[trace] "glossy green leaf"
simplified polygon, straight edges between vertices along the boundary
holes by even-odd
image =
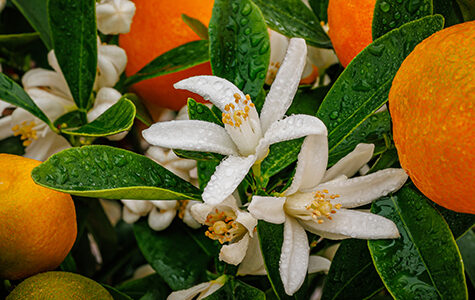
[[[214,111],[207,106],[205,104],[196,102],[194,99],[189,98],[187,103],[188,109],[188,115],[190,120],[200,120],[214,123],[221,126],[224,126],[221,119],[221,115],[217,115]]]
[[[268,156],[262,161],[261,166],[261,175],[265,184],[270,178],[284,169],[292,163],[296,161],[302,145],[304,138],[300,138],[298,139],[292,140],[278,143],[271,145]]]
[[[388,168],[392,167],[394,164],[398,162],[398,158],[397,151],[395,148],[391,148],[381,154],[380,155],[375,162],[371,167],[369,171],[369,173],[371,173]]]
[[[210,258],[205,254],[201,248],[182,227],[186,226],[175,221],[167,230],[157,232],[151,229],[145,220],[134,224],[134,232],[140,249],[149,263],[173,290],[185,289],[202,282],[205,281],[205,273]],[[203,235],[202,231],[193,231],[192,234]]]
[[[334,257],[323,288],[322,296],[321,300],[354,299],[364,299],[370,297],[384,288],[384,285],[374,267],[368,248],[366,240],[350,239],[343,241],[339,247]]]
[[[430,201],[430,202],[438,211],[442,215],[449,226],[455,239],[458,239],[470,229],[475,226],[475,214],[470,214],[458,213],[440,206]]]
[[[329,165],[332,165],[352,151],[360,143],[372,143],[376,145],[374,153],[377,154],[386,150],[387,146],[384,140],[385,136],[389,136],[391,132],[391,119],[388,111],[384,111],[372,115],[366,119],[348,135],[344,137],[338,145],[330,149],[329,150]],[[329,144],[335,144],[335,138],[333,135],[329,140]]]
[[[402,4],[400,0],[377,0],[375,6],[372,24],[372,33],[373,41],[390,31],[404,24],[432,14],[433,10],[433,4],[431,0],[406,1]]]
[[[84,110],[88,109],[92,104],[90,101],[96,74],[97,66],[97,35],[95,11],[96,0],[48,0],[48,13],[52,39],[56,57],[66,80],[74,100],[79,109]]]
[[[305,114],[314,116],[317,112],[320,105],[331,87],[329,86],[322,86],[314,89],[306,88],[302,88],[298,90],[293,100],[291,105],[287,111],[285,115],[300,114]]]
[[[154,122],[154,121],[148,110],[141,100],[136,94],[132,93],[127,93],[122,96],[132,101],[136,109],[136,118],[141,121],[141,122],[147,126],[151,126]]]
[[[39,35],[38,33],[23,33],[21,34],[4,34],[0,35],[0,45],[2,45],[6,47],[10,47],[12,48],[21,46],[29,43],[38,39]]]
[[[394,221],[398,227],[401,238],[386,240],[371,240],[367,242],[376,268],[385,285],[393,297],[397,299],[468,299],[467,291],[460,254],[452,234],[447,224],[439,213],[426,201],[425,197],[411,187],[406,186],[393,195],[373,203],[371,211]]]
[[[40,109],[23,89],[22,87],[21,87],[6,75],[0,72],[0,99],[13,105],[24,109],[44,122],[50,126],[54,128],[51,122],[48,118]]]
[[[466,22],[475,20],[475,4],[473,0],[456,0],[460,8],[461,13],[463,17],[463,20],[466,21]]]
[[[124,83],[125,86],[129,86],[141,81],[152,78],[180,71],[197,65],[209,61],[209,42],[205,40],[200,40],[187,43],[178,47],[168,51],[157,57],[141,69],[135,74],[127,78]]]
[[[78,110],[73,110],[61,116],[57,119],[54,122],[54,126],[59,129],[74,128],[80,127],[83,123],[82,114],[82,112]]]
[[[461,253],[463,259],[465,270],[473,286],[475,286],[475,234],[472,229],[466,233],[459,239],[457,240],[457,244]]]
[[[285,292],[280,276],[279,268],[279,264],[283,239],[284,224],[274,224],[259,220],[258,222],[257,229],[258,237],[260,242],[261,252],[263,256],[267,275],[274,291],[274,292],[278,299],[308,299],[305,288],[302,288],[292,296],[288,296]]]
[[[270,57],[270,46],[268,33],[264,18],[258,7],[250,0],[216,0],[214,3],[213,11],[209,26],[210,50],[210,61],[214,75],[224,78],[232,82],[246,94],[250,95],[252,99],[256,98],[263,87]]]
[[[328,18],[327,13],[329,0],[309,0],[310,8],[311,6],[312,10],[320,21],[327,23]]]
[[[212,294],[202,299],[205,300],[265,300],[266,298],[264,292],[256,288],[241,281],[232,279],[228,277],[228,281],[219,289]]]
[[[202,39],[204,40],[208,40],[209,36],[208,35],[208,29],[206,25],[205,25],[199,20],[195,18],[189,16],[185,14],[181,15],[183,21]]]
[[[18,155],[23,155],[25,152],[24,146],[22,144],[22,140],[21,142],[20,136],[14,137],[16,136],[11,136],[13,137],[9,137],[2,140],[0,140],[0,153],[4,153]]]
[[[275,0],[271,1],[265,0],[253,0],[258,5],[265,17],[266,21],[270,28],[283,34],[289,37],[297,37],[304,38],[309,45],[325,48],[331,48],[331,41],[323,29],[314,13],[300,0]]]
[[[146,297],[147,295],[154,296],[150,299],[161,300],[165,300],[170,293],[171,292],[169,288],[162,278],[158,274],[154,274],[146,277],[130,281],[125,282],[116,287],[118,290],[128,295],[134,299],[142,299],[142,297]]]
[[[87,136],[96,137],[113,135],[128,130],[132,127],[136,112],[134,104],[129,100],[123,97],[119,101],[112,106],[96,119],[90,123],[84,125],[76,129],[66,129],[61,131],[64,133],[70,135]]]
[[[200,200],[200,193],[198,189],[148,158],[132,152],[117,148],[99,145],[67,149],[52,156],[32,171],[32,177],[37,184],[74,195],[110,199],[172,200],[189,199]]]
[[[215,161],[211,160],[209,161],[197,161],[197,169],[199,186],[201,190],[205,190],[204,189],[210,180],[211,176],[213,175],[215,171],[217,166],[219,165],[220,161]]]
[[[346,68],[332,87],[316,114],[325,124],[328,130],[329,150],[332,151],[361,124],[386,102],[393,79],[401,63],[417,44],[435,32],[443,28],[443,18],[439,16],[430,16],[406,24],[397,29],[390,32],[375,41],[358,54]]]
[[[48,21],[47,9],[48,1],[46,0],[12,0],[16,7],[20,10],[23,15],[28,21],[33,28],[39,33],[42,40],[48,50],[50,50],[54,47],[51,38],[51,33]]]
[[[68,253],[68,254],[59,267],[62,271],[75,273],[77,272],[77,268],[76,263],[71,253]]]

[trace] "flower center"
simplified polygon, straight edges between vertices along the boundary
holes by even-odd
[[[331,214],[335,214],[337,210],[341,208],[341,204],[337,204],[333,205],[329,199],[333,200],[340,196],[336,194],[328,195],[328,190],[324,190],[320,191],[316,191],[314,196],[314,200],[308,205],[306,207],[307,210],[311,211],[312,217],[320,224],[324,222],[323,217],[325,217],[330,220],[332,220]]]
[[[246,232],[245,227],[241,224],[235,221],[236,215],[231,211],[219,211],[217,208],[214,212],[208,215],[205,221],[205,225],[209,226],[207,231],[205,233],[206,236],[214,240],[218,240],[222,244],[226,242],[232,242],[238,239],[243,236]]]
[[[245,99],[242,99],[240,95],[236,93],[234,96],[234,100],[225,105],[225,112],[222,113],[222,120],[230,136],[238,147],[241,154],[246,155],[254,154],[256,148],[262,136],[260,121],[255,106],[252,102],[249,95],[246,95]]]
[[[14,133],[14,136],[21,136],[21,140],[23,140],[23,144],[24,146],[28,146],[33,142],[31,141],[36,140],[38,139],[37,135],[37,131],[34,128],[36,125],[34,121],[28,122],[24,121],[20,125],[16,125],[11,128]]]

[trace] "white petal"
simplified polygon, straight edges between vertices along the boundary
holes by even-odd
[[[375,214],[358,211],[356,210],[340,209],[334,214],[332,214],[332,220],[325,219],[323,223],[319,224],[314,220],[305,221],[300,220],[301,224],[308,230],[323,237],[331,239],[357,238],[362,239],[384,239],[399,238],[399,233],[397,227],[391,220]]]
[[[113,0],[111,1],[103,1],[96,3],[96,12],[97,24],[98,30],[104,34],[110,34],[129,33],[131,24],[135,11],[135,5],[132,1],[126,0]]]
[[[175,209],[165,210],[160,210],[160,212],[157,208],[153,208],[148,217],[148,223],[150,227],[151,228],[156,231],[160,231],[165,229],[170,225],[174,218],[176,214],[176,210]]]
[[[331,263],[331,261],[324,257],[315,255],[311,255],[309,258],[308,273],[313,273],[322,272],[328,273]]]
[[[65,98],[72,99],[71,94],[65,80],[60,73],[50,70],[39,68],[35,68],[37,69],[32,69],[26,72],[22,78],[23,88],[27,91],[32,88],[43,88],[47,87],[51,89],[51,91]]]
[[[288,295],[292,295],[300,288],[304,281],[307,273],[310,247],[309,248],[307,235],[302,227],[294,218],[287,216],[284,225],[284,238],[283,242],[279,268],[281,279],[283,283],[285,291]]]
[[[194,299],[195,296],[208,289],[209,289],[212,284],[212,282],[205,282],[194,286],[188,289],[176,291],[171,293],[167,298],[167,300],[190,300]]]
[[[246,234],[237,242],[222,246],[219,256],[220,260],[233,265],[238,265],[243,259],[247,251],[249,243],[249,236],[250,235]]]
[[[331,202],[342,204],[343,207],[350,208],[356,207],[370,203],[375,200],[392,192],[396,191],[401,188],[406,181],[408,177],[403,169],[399,169],[389,168],[367,175],[344,180],[335,180],[321,184],[316,188],[318,190],[328,189],[329,194],[336,194],[340,196]]]
[[[122,95],[116,90],[112,88],[101,88],[97,93],[95,101],[94,106],[87,114],[88,121],[91,122],[96,119],[112,106],[120,99]]]
[[[270,58],[268,71],[267,71],[265,83],[271,85],[274,80],[277,73],[285,57],[289,42],[289,39],[285,36],[275,31],[268,29],[269,34],[270,46]]]
[[[185,79],[174,84],[175,89],[181,89],[188,90],[194,93],[198,94],[218,107],[221,111],[225,112],[225,105],[235,100],[234,95],[238,94],[242,99],[246,99],[244,93],[232,83],[225,79],[214,76],[196,76]]]
[[[190,210],[192,215],[195,220],[202,224],[204,224],[206,219],[209,214],[214,208],[214,206],[206,204],[207,203],[199,203],[197,204],[192,206]]]
[[[268,130],[272,123],[282,118],[292,102],[298,87],[306,60],[307,47],[304,40],[300,38],[291,38],[286,55],[266,98],[260,116],[262,129],[264,133]]]
[[[201,227],[201,224],[194,219],[191,212],[191,208],[195,205],[200,203],[200,202],[190,200],[192,201],[189,201],[184,212],[183,218],[183,222],[193,229],[197,229]]]
[[[49,130],[47,130],[45,135],[37,140],[33,140],[31,144],[25,148],[25,152],[24,157],[35,159],[40,161],[44,161],[52,155],[58,152],[71,147],[68,141],[63,137]]]
[[[306,190],[315,187],[321,180],[326,170],[328,159],[328,144],[326,135],[311,135],[306,137],[299,153],[295,174],[290,187],[285,192],[286,195],[291,195],[300,190]]]
[[[267,150],[270,145],[279,142],[296,139],[302,137],[310,135],[327,135],[327,130],[322,121],[315,117],[307,115],[293,115],[282,120],[274,122],[265,134],[263,140],[262,138],[256,151],[258,158],[261,159],[267,154]]]
[[[14,108],[15,106],[7,102],[3,101],[0,98],[0,116],[1,116],[4,110],[8,108]]]
[[[114,45],[104,45],[98,44],[98,56],[97,67],[99,72],[96,78],[95,87],[93,88],[98,89],[104,87],[112,87],[116,84],[119,79],[121,73],[124,71],[127,60],[127,57],[125,51],[119,47]]]
[[[150,128],[143,131],[143,136],[147,142],[153,145],[169,148],[205,152],[212,152],[227,155],[232,155],[238,153],[237,149],[224,128],[213,123],[196,120],[182,120],[178,121],[172,121],[155,123]]]
[[[152,203],[150,201],[142,200],[130,200],[124,199],[120,201],[131,211],[135,213],[143,216],[149,213],[150,211],[153,207]]]
[[[276,224],[280,224],[285,222],[285,215],[283,207],[286,200],[286,197],[273,197],[253,196],[250,204],[248,207],[249,212],[257,219]]]
[[[223,201],[227,197],[231,195],[244,178],[249,171],[251,167],[255,162],[256,158],[253,154],[247,157],[230,156],[222,161],[217,167],[214,174],[212,175],[210,180],[204,190],[201,198],[208,204],[217,204]]]
[[[320,70],[318,71],[323,71],[332,65],[338,62],[338,59],[333,50],[329,49],[318,48],[310,46],[307,47],[308,53],[307,57],[312,63],[314,65]]]
[[[350,177],[357,173],[359,169],[367,163],[372,157],[374,149],[374,144],[365,144],[361,143],[356,146],[354,150],[340,160],[326,172],[322,182],[326,182],[332,180],[340,175],[344,175]]]
[[[141,215],[133,212],[128,208],[124,204],[122,215],[123,221],[129,224],[135,223],[136,221],[140,219]]]
[[[13,127],[11,121],[12,123],[12,117],[10,116],[0,117],[0,140],[2,140],[13,135],[14,134],[11,128]]]
[[[153,205],[161,210],[172,210],[172,209],[176,210],[178,204],[177,200],[153,200],[151,201],[150,201]]]
[[[243,260],[239,266],[237,274],[242,276],[247,275],[264,275],[266,274],[263,257],[261,251],[258,237],[256,236],[250,239],[246,255]]]
[[[212,281],[210,287],[199,295],[196,299],[197,300],[201,300],[206,298],[218,290],[224,285],[225,281],[224,282],[220,282],[220,278],[217,279]]]
[[[252,237],[254,232],[257,225],[257,219],[252,216],[249,212],[237,209],[236,213],[237,217],[236,218],[236,222],[242,224],[248,231],[250,236]]]

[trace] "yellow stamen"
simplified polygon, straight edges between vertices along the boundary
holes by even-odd
[[[34,121],[28,122],[25,121],[21,123],[21,127],[20,125],[16,125],[11,128],[14,133],[14,136],[21,136],[21,140],[23,140],[23,145],[25,146],[29,146],[33,141],[38,139],[37,135],[37,131],[34,128],[36,125]]]
[[[206,236],[214,240],[218,240],[222,244],[228,242],[232,242],[236,240],[242,236],[246,231],[246,230],[242,224],[235,222],[236,215],[231,211],[220,211],[216,209],[214,212],[208,215],[205,221],[205,225],[207,225],[208,229],[205,233]]]
[[[341,204],[337,204],[333,205],[327,198],[334,199],[340,196],[336,194],[330,195],[326,195],[330,192],[326,189],[324,190],[315,192],[314,199],[310,204],[306,206],[306,209],[311,211],[312,218],[313,218],[319,223],[317,224],[321,224],[325,221],[320,217],[325,217],[330,220],[332,220],[331,214],[335,214],[342,206]]]
[[[186,208],[189,202],[189,200],[178,200],[178,217],[183,220],[186,209]]]

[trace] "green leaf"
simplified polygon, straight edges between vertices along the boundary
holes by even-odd
[[[97,137],[113,135],[128,130],[132,127],[136,112],[134,104],[129,100],[124,97],[122,97],[119,101],[112,106],[96,119],[90,123],[84,125],[76,129],[68,129],[62,130],[62,132],[69,135],[73,135]]]
[[[216,114],[214,111],[204,104],[196,102],[194,99],[189,98],[187,103],[188,109],[188,115],[190,120],[199,120],[211,122],[216,124],[220,126],[224,126],[223,122],[222,124],[221,116]]]
[[[371,211],[394,221],[399,229],[401,238],[386,240],[371,240],[367,242],[376,268],[386,286],[393,297],[397,299],[468,299],[461,257],[454,239],[447,224],[442,217],[428,202],[423,196],[410,187],[406,186],[393,195],[373,203]]]
[[[328,18],[327,13],[329,0],[309,0],[310,8],[311,6],[312,10],[320,21],[327,23]]]
[[[166,230],[157,232],[149,227],[146,221],[142,221],[134,224],[134,232],[139,246],[144,256],[150,264],[173,290],[186,289],[205,280],[205,274],[208,263],[210,259],[182,227],[185,225],[175,222]],[[202,231],[193,231],[193,234],[202,235]]]
[[[442,215],[449,226],[455,239],[458,239],[475,225],[475,214],[470,214],[458,213],[440,206],[429,200],[432,205],[436,208],[441,215]]]
[[[228,280],[223,286],[213,293],[202,300],[223,300],[227,299],[232,300],[265,300],[266,298],[264,292],[239,280],[228,279]]]
[[[172,173],[150,159],[132,152],[117,148],[99,145],[79,147],[64,150],[52,156],[32,171],[32,177],[37,184],[56,190],[79,196],[109,199],[134,199],[157,200],[178,200],[187,199],[200,200],[200,191],[195,187]]]
[[[141,121],[141,122],[147,126],[151,126],[154,122],[154,121],[148,110],[137,95],[133,93],[127,93],[122,96],[132,101],[136,109],[136,118]]]
[[[193,41],[168,51],[157,57],[141,69],[135,74],[127,78],[123,83],[126,87],[144,80],[179,71],[201,64],[209,60],[209,42],[205,40],[201,40],[199,41]]]
[[[0,153],[4,153],[18,155],[24,155],[25,151],[24,147],[21,140],[19,136],[16,137],[14,136],[10,137],[0,140]]]
[[[161,277],[156,274],[154,274],[146,277],[123,283],[118,286],[117,289],[122,292],[128,295],[134,299],[140,299],[148,295],[153,295],[154,297],[150,299],[161,300],[165,300],[170,293],[170,290],[167,285]]]
[[[466,22],[475,20],[475,3],[471,0],[456,0],[460,8],[461,13],[463,16],[464,21],[466,21]]]
[[[331,48],[331,42],[328,36],[324,31],[317,18],[309,8],[300,0],[275,0],[271,1],[265,0],[253,0],[261,10],[265,17],[266,21],[270,28],[280,33],[289,37],[297,37],[304,38],[307,42],[310,45],[323,48]]]
[[[281,279],[279,269],[279,264],[283,239],[284,224],[274,224],[259,220],[258,222],[257,229],[258,237],[260,242],[261,252],[263,256],[267,275],[274,291],[274,292],[278,299],[308,299],[305,294],[306,292],[303,287],[292,296],[288,296],[285,292]]]
[[[4,34],[0,35],[0,45],[3,45],[7,47],[17,47],[22,46],[36,40],[39,36],[39,34],[37,33],[23,33],[19,34]]]
[[[295,161],[296,161],[302,145],[304,138],[300,138],[293,140],[277,143],[272,145],[271,144],[268,156],[262,161],[261,166],[261,176],[263,180],[264,184],[266,184],[270,178],[278,173]]]
[[[352,299],[363,299],[368,298],[375,294],[384,288],[383,284],[373,265],[366,240],[349,239],[343,241],[340,245],[334,257],[323,288],[322,296],[321,300]]]
[[[456,0],[433,0],[433,10],[434,14],[440,14],[444,16],[445,22],[445,27],[449,27],[459,23],[463,22],[463,17],[459,7]]]
[[[46,0],[12,0],[16,7],[20,10],[23,15],[28,21],[33,28],[39,33],[42,40],[48,50],[50,50],[54,47],[51,38],[51,33],[48,21],[47,9],[48,1]]]
[[[457,244],[460,250],[463,260],[466,272],[473,286],[475,286],[475,233],[471,230],[466,233],[458,240],[457,239]]]
[[[217,166],[219,165],[220,161],[197,161],[197,170],[198,176],[199,186],[201,190],[205,190],[204,189],[210,180],[215,171]]]
[[[375,40],[390,31],[404,24],[421,18],[427,16],[432,15],[433,9],[433,4],[431,0],[407,1],[401,4],[401,0],[376,0],[372,24],[372,38]]]
[[[0,99],[13,105],[24,109],[44,122],[54,129],[55,129],[51,122],[48,118],[40,109],[29,96],[20,86],[7,76],[0,72]]]
[[[208,40],[208,28],[199,20],[195,18],[189,16],[185,14],[181,15],[183,21],[202,39],[204,40]]]
[[[392,167],[394,164],[398,162],[398,157],[396,148],[391,148],[381,154],[373,165],[369,171],[369,173],[371,173],[388,168]]]
[[[443,28],[443,18],[439,16],[430,16],[406,24],[397,29],[390,32],[375,41],[358,54],[342,73],[325,98],[317,113],[318,117],[324,122],[328,130],[329,150],[332,151],[361,124],[386,102],[393,79],[400,65],[408,54],[412,51],[417,44],[435,32]]]
[[[266,74],[270,57],[270,46],[268,33],[264,18],[258,7],[251,0],[216,0],[214,3],[213,11],[209,26],[210,50],[210,58],[213,74],[226,79],[232,82],[241,90],[246,94],[250,95],[252,99],[257,98],[264,84]]]
[[[115,288],[105,284],[101,284],[110,294],[113,298],[115,300],[133,300],[132,298],[116,289]]]
[[[362,143],[371,143],[375,144],[375,154],[386,150],[387,146],[385,142],[385,136],[389,136],[391,132],[391,119],[388,111],[384,111],[372,115],[366,119],[348,135],[344,138],[341,141],[337,146],[329,150],[329,160],[328,164],[331,166],[350,152],[353,151],[357,144]],[[329,143],[333,143],[330,140]]]
[[[285,115],[300,114],[306,114],[314,116],[326,95],[330,89],[330,86],[323,86],[313,89],[299,89],[293,100],[291,105],[287,111]]]
[[[68,254],[64,260],[59,267],[62,271],[69,272],[73,272],[73,273],[77,272],[77,268],[76,263],[71,253],[68,253]]]
[[[87,109],[91,106],[90,99],[95,79],[97,66],[97,35],[95,11],[96,0],[49,0],[48,11],[49,21],[55,54],[68,85],[74,100],[79,109]]]
[[[58,128],[62,130],[68,128],[75,128],[80,127],[83,123],[82,116],[82,112],[78,110],[73,110],[61,116],[57,119],[54,122],[54,127]]]

